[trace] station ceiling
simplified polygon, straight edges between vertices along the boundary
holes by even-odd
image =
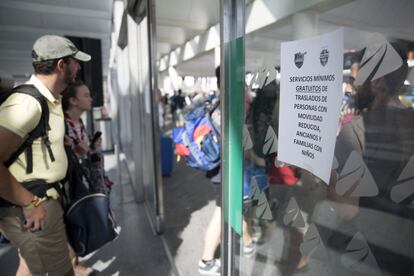
[[[275,8],[284,3],[294,3],[295,7],[311,2],[320,3],[309,9],[319,14],[319,34],[346,25],[345,47],[349,49],[358,48],[366,38],[367,32],[377,31],[391,37],[414,40],[414,28],[412,28],[412,14],[414,10],[414,1],[410,0],[285,0],[247,0],[247,10],[260,4],[268,7],[267,14],[250,12],[245,19],[254,23],[259,18],[268,20],[267,24],[256,28],[246,36],[246,64],[248,71],[261,66],[267,59],[278,64],[280,43],[293,39],[291,17],[277,18]],[[0,72],[23,78],[32,72],[30,54],[33,43],[37,37],[47,33],[94,38],[102,40],[102,50],[103,72],[106,76],[110,53],[113,0],[0,0]],[[220,0],[155,0],[157,27],[157,58],[167,57],[174,51],[218,24],[220,19]],[[174,66],[180,74],[198,76],[214,75],[214,50],[210,50],[197,52],[188,59],[184,59]]]

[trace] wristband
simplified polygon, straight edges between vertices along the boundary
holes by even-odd
[[[38,197],[35,195],[34,195],[31,201],[31,202],[27,205],[22,208],[29,209],[30,209],[38,207],[42,201],[42,199]]]

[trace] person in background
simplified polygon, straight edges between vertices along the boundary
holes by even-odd
[[[67,128],[67,137],[68,145],[72,143],[72,147],[74,151],[89,171],[91,180],[92,187],[89,187],[92,192],[103,193],[109,195],[110,190],[113,183],[105,174],[104,169],[103,156],[100,150],[101,148],[101,139],[96,132],[94,137],[90,139],[81,117],[83,113],[91,110],[92,106],[92,97],[89,89],[82,81],[76,81],[65,89],[65,90],[62,94],[62,105],[65,115],[65,121]]]
[[[218,167],[208,172],[206,176],[210,179],[213,184],[216,195],[216,207],[204,235],[204,245],[202,255],[198,265],[198,272],[205,275],[221,275],[221,264],[219,259],[214,256],[221,239],[221,208],[222,204],[221,189],[221,166],[219,165]],[[253,241],[249,227],[244,217],[243,218],[243,237],[242,235],[243,243],[243,255],[246,257],[252,257],[256,250],[256,246]],[[212,105],[215,106],[211,116],[212,123],[216,129],[220,131],[221,119],[220,103],[217,98],[217,101],[213,101]],[[217,67],[215,71],[218,83],[217,85],[220,89],[220,67]],[[245,97],[246,111],[251,101],[250,97]],[[254,155],[250,152],[244,152],[249,156]],[[259,163],[263,162],[264,165],[264,160],[260,160]]]
[[[221,183],[221,170],[219,165],[218,167],[206,173],[206,175],[211,181],[214,187],[214,190],[216,194],[216,206],[212,218],[211,218],[204,235],[204,245],[202,255],[198,265],[198,272],[205,275],[221,275],[221,266],[220,259],[214,258],[215,252],[220,243],[221,235],[221,210],[222,202],[220,185]],[[211,115],[212,123],[217,130],[220,130],[220,123],[221,117],[220,108],[216,107],[214,111]],[[215,71],[217,78],[217,87],[220,87],[220,67],[217,67]],[[215,103],[219,105],[219,102]]]
[[[158,122],[160,130],[163,131],[165,123],[165,117],[164,119],[165,111],[165,106],[164,102],[165,102],[164,98],[160,89],[157,89],[157,93],[158,111]]]
[[[62,94],[62,105],[64,112],[67,131],[66,140],[66,145],[72,147],[77,156],[89,172],[91,186],[89,188],[92,192],[101,193],[109,195],[112,183],[105,174],[104,169],[103,156],[100,151],[101,145],[101,138],[97,136],[91,140],[87,132],[81,117],[84,113],[90,111],[92,107],[92,98],[89,88],[81,81],[75,81],[64,90]],[[93,273],[93,269],[79,262],[78,258],[73,250],[69,247],[76,276],[85,276]]]
[[[84,124],[81,118],[84,112],[90,111],[92,107],[92,98],[88,87],[80,81],[76,81],[70,86],[68,86],[62,94],[62,105],[65,115],[65,121],[67,128],[67,136],[72,139],[73,144],[72,147],[75,152],[79,158],[86,158],[91,149],[90,148],[90,140]]]
[[[185,98],[186,97],[182,96],[182,91],[180,88],[178,91],[178,94],[173,97],[172,102],[172,103],[175,108],[175,117],[177,125],[180,126],[183,124],[184,120],[183,114],[183,110],[186,104]]]
[[[344,125],[344,124],[352,120],[355,116],[359,115],[359,111],[356,105],[356,96],[357,98],[354,82],[359,69],[359,64],[362,57],[363,51],[360,51],[353,56],[351,61],[350,74],[349,76],[344,77],[343,94],[342,104],[340,114],[338,134],[340,130]]]
[[[15,206],[4,206],[0,208],[0,230],[19,250],[20,256],[24,259],[31,274],[35,275],[68,276],[74,275],[68,251],[66,234],[63,219],[63,212],[57,191],[53,184],[60,182],[66,175],[68,163],[64,148],[64,119],[61,104],[61,92],[74,81],[80,68],[79,61],[89,61],[91,57],[87,54],[79,51],[71,41],[63,37],[52,35],[45,35],[36,40],[33,46],[32,55],[34,74],[27,83],[32,85],[45,97],[49,110],[49,132],[50,148],[54,158],[50,155],[45,154],[45,146],[41,137],[32,144],[32,173],[28,174],[26,170],[28,163],[24,154],[20,155],[16,161],[9,168],[3,164],[23,142],[25,137],[35,128],[41,118],[42,110],[38,101],[31,96],[19,93],[12,94],[0,107],[0,142],[0,173],[0,197]],[[46,192],[44,197],[39,197],[25,187],[24,183],[34,179],[45,185],[50,185]],[[21,275],[20,266],[17,275]]]

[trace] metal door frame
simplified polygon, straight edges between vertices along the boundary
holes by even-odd
[[[243,175],[243,157],[242,136],[243,130],[244,116],[239,116],[244,113],[245,44],[244,46],[245,22],[245,0],[221,0],[220,26],[221,42],[221,102],[222,116],[221,120],[222,150],[222,234],[221,239],[222,275],[235,275],[240,274],[240,255],[240,239],[242,235],[242,197]]]

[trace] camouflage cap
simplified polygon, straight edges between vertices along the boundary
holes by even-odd
[[[60,36],[52,35],[44,35],[36,40],[33,46],[32,57],[34,61],[43,61],[55,59],[70,56],[78,60],[86,62],[92,59],[90,55],[78,50],[74,44],[68,39]]]

